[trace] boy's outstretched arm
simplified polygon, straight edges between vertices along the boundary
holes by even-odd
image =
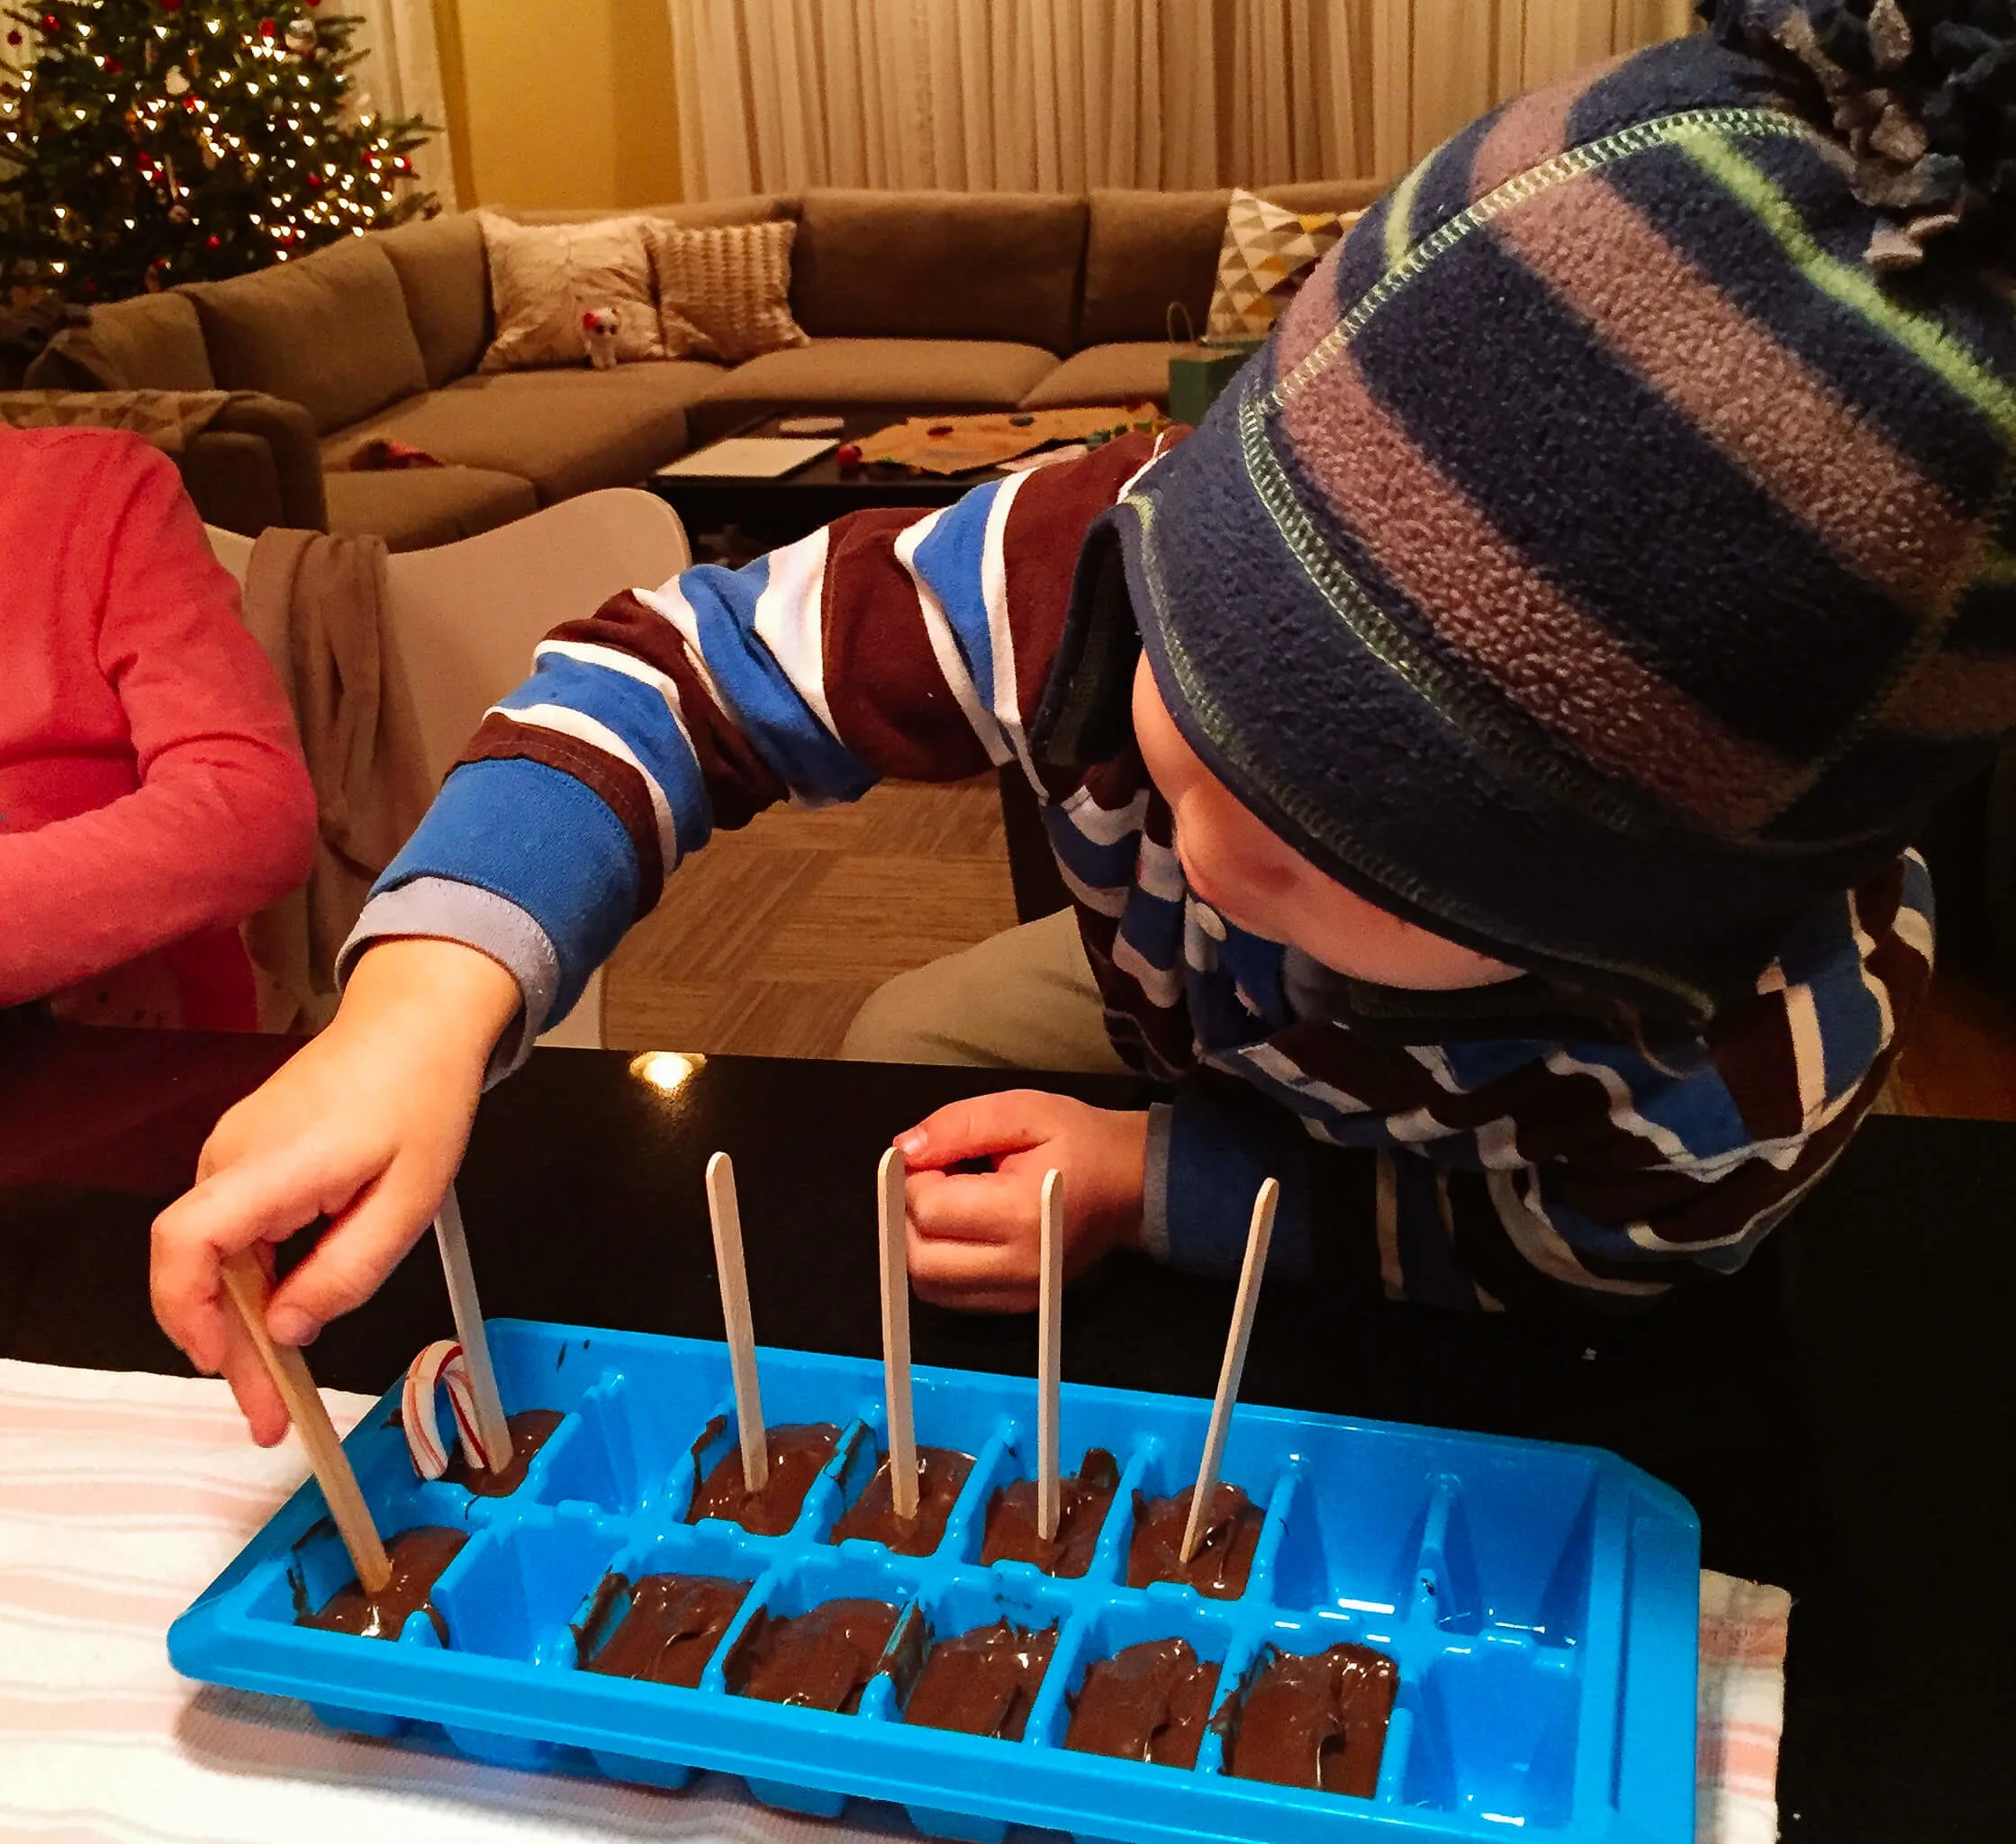
[[[498,963],[457,943],[417,939],[385,942],[358,963],[336,1020],[262,1087],[223,1116],[201,1152],[196,1186],[158,1218],[153,1239],[151,1296],[162,1327],[200,1369],[226,1376],[257,1439],[271,1445],[288,1425],[283,1403],[222,1290],[222,1259],[249,1247],[259,1251],[270,1271],[272,1248],[319,1216],[329,1228],[269,1305],[268,1331],[280,1342],[306,1343],[325,1323],[366,1300],[432,1216],[463,1153],[492,1047],[520,1007],[518,985]]]
[[[269,1329],[292,1342],[366,1298],[427,1225],[461,1156],[480,1087],[520,1062],[538,1033],[559,1019],[684,855],[778,800],[855,799],[882,775],[950,781],[1019,759],[1061,635],[1082,533],[1154,457],[1154,442],[1134,435],[1071,462],[981,487],[941,512],[861,512],[737,572],[702,565],[655,590],[624,593],[540,645],[533,676],[493,709],[414,836],[381,879],[340,963],[346,997],[329,1031],[223,1121],[204,1152],[196,1188],[156,1223],[153,1297],[159,1320],[200,1367],[230,1372],[258,1433],[278,1438],[281,1411],[241,1359],[219,1303],[217,1264],[223,1252],[276,1243],[326,1216],[328,1231],[269,1304]]]

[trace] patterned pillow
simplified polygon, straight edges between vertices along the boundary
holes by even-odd
[[[651,261],[658,292],[661,330],[667,357],[703,357],[733,365],[763,353],[811,343],[795,321],[789,303],[790,258],[797,225],[785,220],[726,226],[691,228],[659,222],[653,226],[650,237]]]
[[[1263,338],[1323,256],[1342,239],[1362,212],[1298,214],[1244,190],[1235,190],[1229,208],[1206,336],[1209,339],[1255,339]]]
[[[0,393],[0,422],[19,429],[86,427],[132,431],[171,457],[183,455],[187,441],[205,429],[229,403],[231,393],[224,391],[192,392],[140,389],[125,391],[64,392],[41,389]]]
[[[584,364],[589,355],[582,316],[592,310],[608,310],[616,315],[616,357],[620,363],[664,357],[645,241],[645,220],[633,216],[575,224],[526,226],[487,212],[481,214],[497,331],[477,368],[484,373],[533,367]]]

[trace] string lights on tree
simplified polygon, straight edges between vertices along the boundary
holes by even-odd
[[[438,208],[413,176],[412,155],[432,130],[419,119],[376,116],[356,78],[365,55],[351,43],[358,21],[325,10],[322,0],[0,0],[0,23],[12,70],[0,64],[0,283],[85,303],[244,272]]]

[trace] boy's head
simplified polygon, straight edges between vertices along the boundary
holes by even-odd
[[[1234,926],[1269,940],[1296,946],[1324,966],[1355,980],[1397,988],[1438,991],[1496,983],[1516,977],[1519,970],[1496,958],[1430,932],[1379,906],[1316,868],[1251,812],[1195,753],[1169,710],[1144,658],[1137,665],[1132,693],[1133,727],[1144,763],[1177,821],[1176,849],[1189,889]]]
[[[1520,100],[1460,133],[1403,181],[1328,258],[1199,430],[1144,474],[1086,547],[1065,653],[1116,682],[1137,627],[1155,690],[1184,748],[1287,853],[1383,914],[1470,953],[1475,967],[1516,965],[1686,1021],[1753,984],[1802,911],[1878,872],[2016,719],[2016,331],[2006,273],[2016,247],[2016,30],[2001,0],[1721,0],[1713,30]],[[1044,713],[1053,750],[1082,746],[1101,707],[1080,689]]]

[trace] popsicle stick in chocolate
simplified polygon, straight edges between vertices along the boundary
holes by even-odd
[[[501,1470],[511,1463],[513,1443],[492,1362],[484,1322],[475,1288],[464,1226],[455,1187],[451,1182],[443,1197],[434,1225],[458,1339],[467,1370],[478,1439],[484,1463],[490,1471]]]
[[[766,1433],[761,1405],[746,1265],[732,1162],[725,1152],[716,1152],[706,1167],[706,1186],[720,1286],[744,1469],[745,1489],[753,1494],[765,1490],[768,1481]]]
[[[894,1513],[899,1521],[910,1522],[918,1514],[920,1490],[913,1413],[905,1189],[906,1162],[901,1152],[892,1148],[883,1153],[878,1170],[878,1207],[885,1377],[890,1480]]]
[[[1061,1324],[1063,1253],[1062,1173],[1054,1168],[1045,1173],[1040,1198],[1039,1271],[1039,1359],[1037,1511],[1038,1533],[1044,1542],[1055,1541],[1061,1513],[1060,1449]]]
[[[247,1252],[225,1258],[221,1273],[228,1291],[297,1429],[359,1582],[366,1594],[380,1594],[391,1581],[392,1566],[354,1473],[298,1348],[275,1345],[266,1328],[267,1279],[256,1256]]]
[[[1200,1469],[1192,1500],[1181,1550],[1181,1561],[1187,1566],[1194,1558],[1206,1531],[1208,1508],[1217,1485],[1232,1412],[1235,1403],[1246,1358],[1279,1193],[1278,1181],[1270,1177],[1263,1181],[1256,1196],[1233,1319]]]

